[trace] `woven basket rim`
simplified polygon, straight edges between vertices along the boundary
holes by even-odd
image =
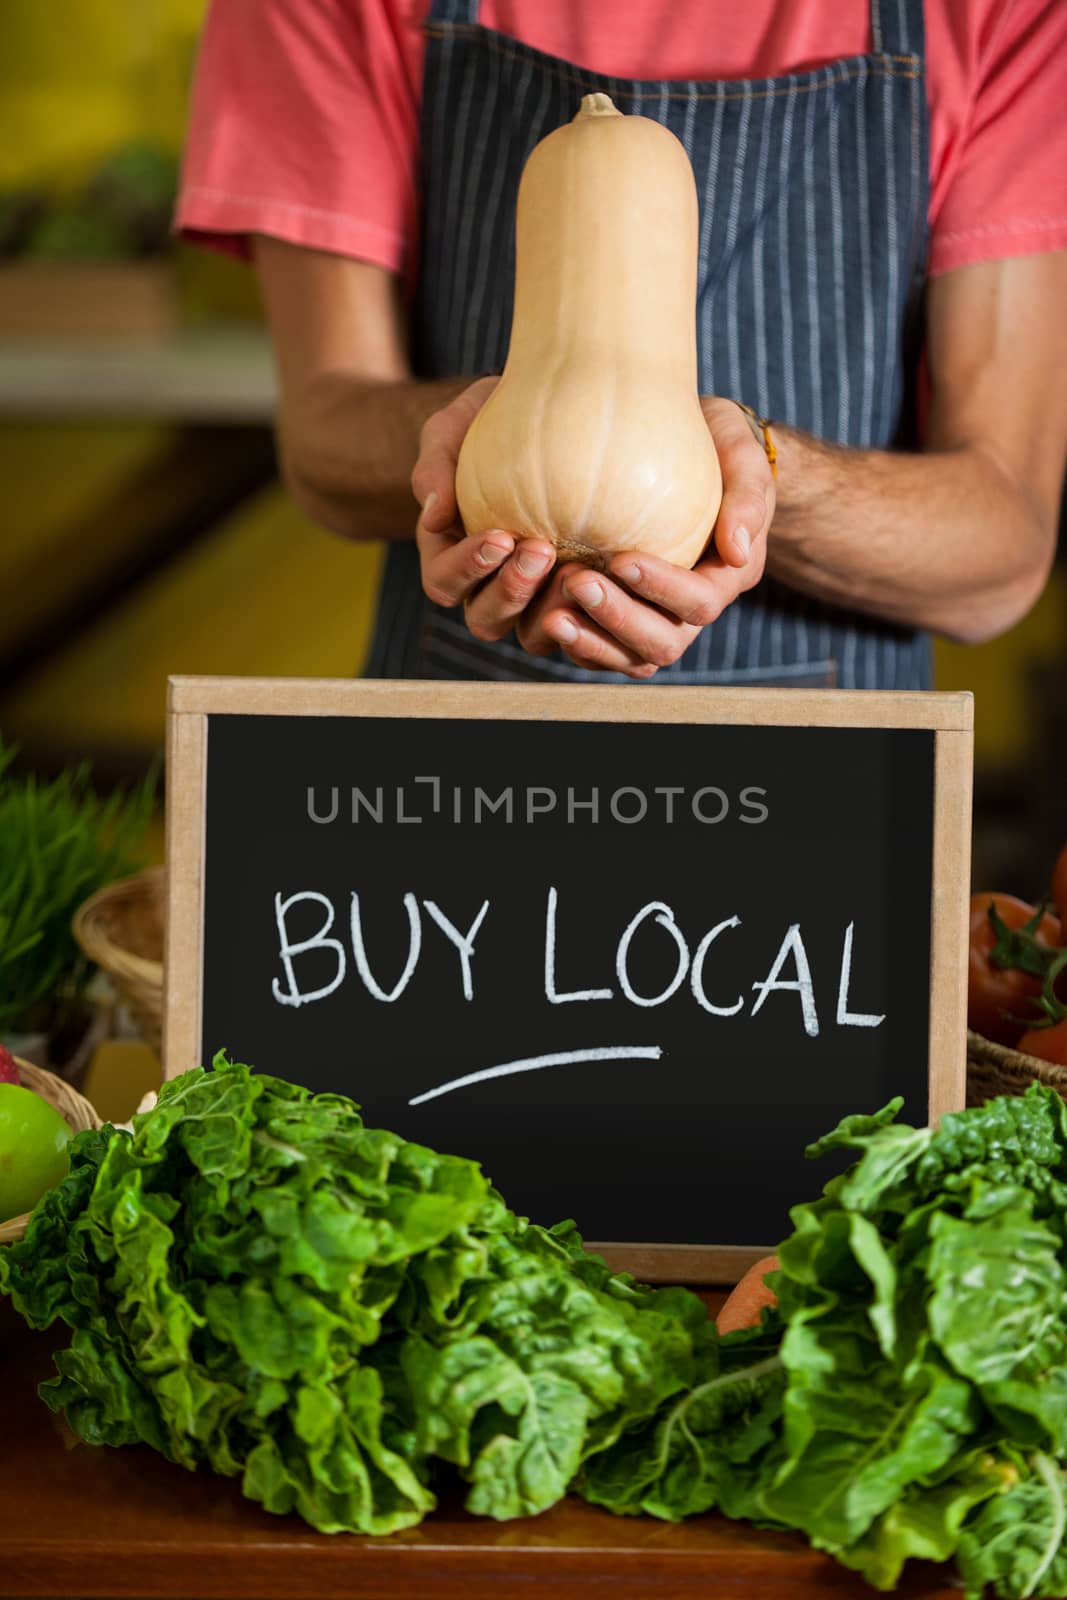
[[[162,895],[165,883],[165,868],[159,864],[105,885],[82,903],[73,915],[72,926],[77,942],[87,956],[108,971],[118,970],[154,986],[162,984],[164,962],[143,956],[114,941],[99,925],[97,917],[100,910],[126,900],[134,900],[145,895]]]
[[[1045,1060],[990,1040],[972,1030],[968,1030],[967,1037],[968,1060],[973,1060],[1002,1072],[1014,1079],[1026,1075],[1048,1085],[1067,1098],[1067,1066]]]
[[[83,1131],[72,1121],[67,1108],[75,1108],[88,1128],[101,1128],[103,1122],[92,1103],[62,1077],[15,1055],[22,1085],[38,1093],[47,1085],[53,1093],[40,1095],[58,1111],[76,1132]],[[26,1212],[20,1216],[0,1221],[0,1245],[16,1242],[24,1237],[30,1214]]]
[[[1055,1067],[1059,1065],[1006,1045],[999,1044],[972,1030],[968,1030],[967,1036],[968,1052],[995,1062],[1002,1061],[1007,1064],[1022,1063],[1029,1067]],[[1066,1072],[1067,1068],[1059,1068]]]

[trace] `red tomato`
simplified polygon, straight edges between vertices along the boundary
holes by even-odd
[[[1041,993],[1042,979],[1015,968],[1001,968],[991,963],[990,954],[998,940],[987,912],[991,902],[1004,923],[1011,929],[1019,929],[1034,916],[1036,908],[1015,896],[995,892],[974,895],[971,899],[968,989],[968,1023],[973,1030],[987,1038],[1006,1045],[1014,1045],[1026,1026],[1026,1019],[1034,1010],[1025,1003]],[[1056,948],[1062,941],[1062,928],[1059,918],[1047,911],[1042,917],[1034,938],[1042,944]],[[1015,1023],[1004,1016],[1005,1011],[1024,1020]]]
[[[1026,1031],[1017,1042],[1016,1049],[1049,1062],[1067,1065],[1067,1017],[1047,1027],[1038,1027]]]
[[[1067,844],[1065,844],[1059,853],[1053,868],[1050,892],[1061,921],[1067,919]]]

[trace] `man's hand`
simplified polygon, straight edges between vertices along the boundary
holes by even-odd
[[[640,552],[621,553],[610,560],[610,578],[573,563],[560,568],[545,587],[556,553],[547,541],[522,537],[522,530],[493,531],[471,540],[464,535],[455,500],[455,467],[466,431],[498,380],[480,379],[425,424],[411,484],[422,508],[416,531],[424,590],[433,601],[446,605],[464,604],[467,624],[476,638],[503,639],[515,625],[519,642],[533,655],[550,655],[558,646],[576,666],[620,672],[642,680],[679,657],[704,626],[761,577],[766,553],[766,538],[774,507],[774,483],[766,457],[745,416],[732,401],[710,397],[701,401],[723,471],[724,497],[708,553],[691,572]]]
[[[556,550],[547,540],[517,537],[514,532],[498,530],[467,538],[460,521],[455,494],[455,474],[460,448],[469,427],[499,380],[485,377],[472,384],[447,406],[430,417],[422,428],[419,456],[410,480],[421,510],[416,527],[416,543],[420,555],[423,590],[433,602],[446,606],[464,605],[467,625],[474,637],[489,641],[505,638],[555,564]]]

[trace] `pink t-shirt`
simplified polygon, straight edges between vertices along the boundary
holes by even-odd
[[[426,0],[212,0],[200,48],[177,219],[180,229],[206,243],[244,254],[244,236],[258,231],[313,248],[359,257],[411,275],[417,243],[416,179]],[[931,275],[982,260],[1067,249],[1067,0],[925,0],[926,48],[931,140]],[[537,48],[602,74],[658,79],[727,79],[781,76],[870,50],[869,0],[493,0],[483,0],[478,21]]]

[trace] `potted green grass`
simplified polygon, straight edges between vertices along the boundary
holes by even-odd
[[[88,765],[76,765],[50,780],[11,771],[16,751],[0,743],[0,1040],[15,1054],[61,1074],[72,1083],[79,1082],[95,1046],[106,1033],[108,1013],[95,968],[76,944],[71,925],[73,914],[89,894],[140,867],[157,784],[154,771],[137,786],[102,796],[93,789]]]

